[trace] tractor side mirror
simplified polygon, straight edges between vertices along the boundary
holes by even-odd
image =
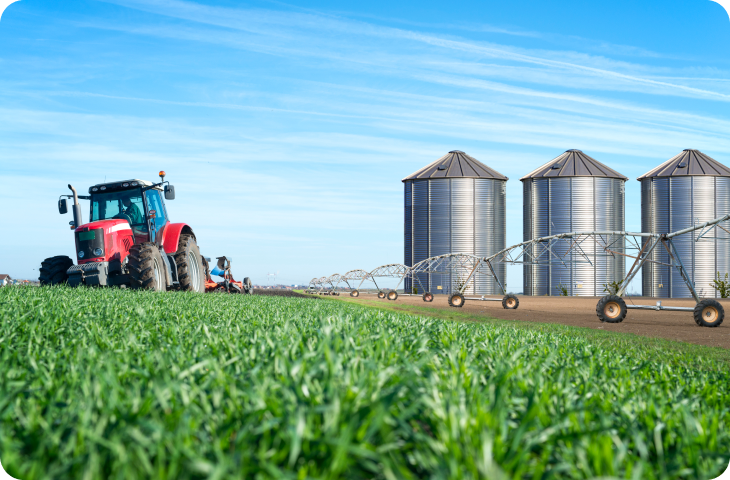
[[[164,189],[164,195],[166,200],[174,200],[175,198],[175,190],[173,185],[166,185]]]
[[[60,215],[61,214],[66,214],[68,211],[67,204],[67,200],[65,199],[60,199],[58,203],[58,207]]]

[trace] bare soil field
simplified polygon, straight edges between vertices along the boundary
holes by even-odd
[[[304,294],[295,291],[283,289],[259,289],[257,288],[253,290],[255,295],[276,296],[292,297],[309,298],[318,298],[317,296]]]
[[[727,315],[722,325],[715,328],[699,327],[695,323],[691,312],[629,310],[625,320],[619,324],[601,323],[596,314],[596,307],[599,297],[541,297],[519,296],[519,308],[515,310],[507,310],[502,308],[501,302],[487,302],[467,299],[464,306],[459,309],[448,306],[446,295],[435,295],[432,303],[425,303],[420,296],[399,296],[396,301],[381,300],[375,295],[364,295],[354,299],[343,293],[339,298],[355,302],[364,302],[370,304],[381,303],[392,308],[424,307],[457,310],[467,314],[499,319],[531,322],[558,323],[566,325],[626,333],[730,349],[730,300],[720,300]],[[680,306],[695,307],[694,299],[661,299],[663,306]],[[656,305],[657,298],[625,297],[627,305],[635,304]]]

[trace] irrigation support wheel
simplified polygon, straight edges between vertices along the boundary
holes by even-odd
[[[455,294],[451,294],[448,298],[448,304],[452,307],[460,308],[464,306],[465,300],[464,296],[460,293],[453,293]]]
[[[515,295],[509,294],[504,296],[502,300],[502,305],[504,309],[517,309],[519,305],[519,300]]]
[[[158,291],[166,291],[165,273],[163,260],[159,248],[153,243],[147,242],[141,244],[132,246],[129,252],[128,260],[128,266],[130,274],[131,286],[134,289],[138,289]]]
[[[422,298],[424,302],[432,302],[433,300],[433,294],[429,292],[427,292],[423,294]]]
[[[47,258],[41,263],[39,281],[41,285],[56,285],[66,283],[68,279],[67,270],[75,263],[67,256],[54,256],[56,257]]]
[[[379,291],[377,296],[378,296],[379,299],[382,299],[386,297],[386,296],[385,292],[381,291]]]
[[[708,327],[716,327],[723,323],[724,317],[724,308],[720,303],[712,299],[704,299],[696,305],[693,313],[695,321],[699,326]]]
[[[614,295],[608,295],[601,298],[598,303],[596,309],[597,315],[602,322],[615,323],[621,323],[627,315],[627,308],[625,302],[621,297]]]
[[[387,295],[387,299],[393,301],[397,300],[398,296],[398,293],[394,290],[390,290]]]
[[[359,291],[357,289],[350,291],[350,296],[353,297],[359,297]]]

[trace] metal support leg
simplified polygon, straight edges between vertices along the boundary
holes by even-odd
[[[466,289],[469,283],[469,282],[477,269],[478,269],[479,265],[480,262],[477,262],[474,267],[470,273],[459,291],[460,294],[464,294],[463,293]]]
[[[660,240],[658,237],[655,237],[651,246],[646,252],[642,259],[640,254],[634,265],[636,268],[635,270],[632,269],[624,280],[621,287],[617,293],[618,296],[623,296],[630,282],[636,275],[645,262]]]
[[[504,296],[505,294],[506,296],[506,290],[496,274],[490,261],[491,260],[486,260],[486,264],[487,263],[494,278],[501,290]]]
[[[701,303],[699,297],[695,290],[693,282],[689,278],[683,265],[680,257],[675,247],[671,238],[666,241],[669,245],[676,258],[678,265],[674,267],[678,269],[683,279],[692,294],[693,297],[697,303]],[[670,257],[672,257],[672,253],[670,251]],[[674,258],[672,258],[674,264]]]

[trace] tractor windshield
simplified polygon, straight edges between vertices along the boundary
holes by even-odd
[[[141,230],[146,230],[145,212],[141,188],[105,193],[94,193],[91,197],[91,221],[111,219],[124,219],[128,221],[132,227],[135,227]]]

